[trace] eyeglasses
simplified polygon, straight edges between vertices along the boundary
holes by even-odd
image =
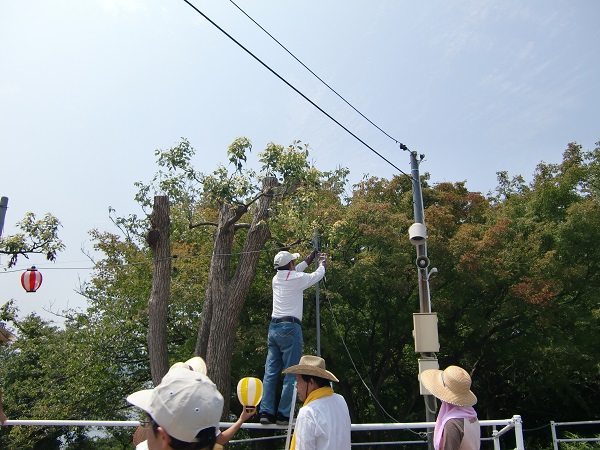
[[[148,428],[152,426],[154,426],[155,422],[153,418],[149,415],[147,414],[145,417],[145,418],[139,420],[140,426],[144,428]]]

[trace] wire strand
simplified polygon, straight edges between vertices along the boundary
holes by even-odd
[[[277,39],[256,21],[238,5],[233,0],[229,0],[232,4],[265,33],[300,64],[331,91],[362,117],[385,135],[399,145],[401,143],[377,125],[362,113],[320,77],[289,50]]]
[[[392,420],[397,423],[401,423],[399,421],[387,412],[387,411],[381,404],[375,395],[367,384],[364,379],[361,375],[353,359],[350,351],[346,343],[340,330],[340,327],[336,318],[329,296],[325,295],[328,303],[329,309],[333,319],[335,327],[343,346],[347,353],[351,363],[358,377],[369,393],[370,395],[385,414]],[[326,288],[325,283],[323,282],[325,290]]]
[[[370,396],[374,399],[375,403],[379,406],[386,416],[396,423],[400,423],[400,421],[387,412],[387,410],[381,404],[376,396],[369,387],[360,373],[352,357],[352,355],[348,347],[340,330],[340,327],[336,318],[329,296],[325,294],[328,303],[329,309],[333,319],[335,327],[343,346],[358,377],[367,390]],[[425,439],[430,432],[420,432],[407,428],[408,431]],[[321,281],[325,290],[326,288],[325,281]]]
[[[182,0],[235,43],[242,49],[293,90],[316,108],[340,127],[362,144],[403,175],[410,176],[365,142],[314,102],[259,58],[218,25],[191,3],[187,0]]]
[[[195,255],[174,255],[164,258],[158,258],[155,262],[160,262],[168,260],[173,260],[210,258],[213,256],[239,256],[245,254],[261,253],[289,249],[291,246],[285,246],[242,252],[201,254]],[[38,270],[92,270],[97,268],[102,263],[99,262],[90,267],[55,267],[36,264],[35,265]],[[143,261],[118,264],[108,264],[107,268],[137,266],[155,263],[154,258]],[[21,272],[28,269],[19,268],[21,269],[4,270],[0,272],[0,275],[10,273]],[[105,262],[106,260],[101,261]]]

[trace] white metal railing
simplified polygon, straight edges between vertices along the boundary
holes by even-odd
[[[139,421],[65,420],[7,420],[4,425],[11,426],[72,426],[95,427],[136,427],[140,425]],[[493,426],[492,438],[482,438],[482,440],[493,440],[495,450],[500,450],[499,438],[514,429],[516,445],[516,450],[525,450],[521,417],[515,414],[511,419],[499,420],[480,420],[481,427]],[[435,422],[416,422],[414,423],[382,423],[354,424],[350,425],[353,432],[391,430],[434,429]],[[245,429],[276,430],[286,430],[289,426],[277,425],[264,425],[257,423],[246,423],[241,426]],[[427,440],[417,440],[413,441],[377,442],[378,445],[421,444],[426,444]],[[230,444],[253,441],[260,439],[271,439],[286,438],[286,434],[279,436],[250,439],[232,440]],[[221,422],[220,428],[229,428],[233,422]],[[356,443],[352,446],[361,446],[375,444],[371,443]],[[498,431],[497,427],[504,427]],[[558,450],[557,445],[554,450]],[[569,440],[560,440],[564,442]],[[584,422],[587,424],[592,422]]]
[[[137,427],[141,425],[139,421],[111,421],[89,420],[7,420],[5,423],[6,426],[72,426],[95,427]]]
[[[558,438],[557,435],[556,428],[560,426],[570,426],[593,425],[599,425],[600,421],[590,421],[568,422],[563,422],[559,423],[557,422],[551,421],[551,430],[554,450],[559,450],[559,444],[562,442],[600,442],[600,438],[574,438],[568,439]]]

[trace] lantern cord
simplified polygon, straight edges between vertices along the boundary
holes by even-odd
[[[59,267],[47,266],[36,264],[37,269],[50,270],[91,270],[100,268],[105,269],[107,268],[141,266],[148,264],[153,264],[155,261],[154,259],[146,259],[145,261],[126,263],[120,263],[108,264],[96,263],[91,266]],[[284,250],[288,250],[292,246],[284,246],[282,247],[278,247],[259,250],[241,252],[225,253],[218,253],[214,256],[231,256],[233,257],[245,254],[252,254]],[[172,255],[169,257],[159,258],[155,262],[162,262],[168,260],[187,260],[211,258],[214,254],[210,254],[186,255]],[[8,269],[0,272],[0,275],[12,273],[21,272],[26,269],[18,268],[20,269]]]

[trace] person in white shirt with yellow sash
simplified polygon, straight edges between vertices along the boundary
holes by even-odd
[[[334,393],[331,383],[340,381],[331,372],[327,371],[324,359],[317,356],[303,355],[298,364],[290,367],[282,372],[296,375],[296,383],[297,395],[300,401],[304,402],[299,411],[295,425],[295,429],[291,442],[290,450],[349,450],[351,446],[351,424],[349,412],[346,402],[342,396]]]

